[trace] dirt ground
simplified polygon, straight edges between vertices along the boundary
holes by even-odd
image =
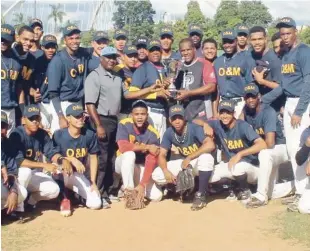
[[[220,198],[209,203],[205,209],[197,212],[190,211],[190,205],[171,200],[165,200],[159,203],[150,203],[147,208],[139,211],[133,211],[125,210],[123,202],[113,204],[111,209],[94,211],[83,208],[76,208],[72,217],[64,218],[55,210],[38,208],[36,217],[25,222],[15,223],[2,226],[2,250],[9,251],[9,250],[50,251],[54,250],[67,251],[89,250],[96,251],[170,251],[235,250],[242,251],[285,250],[294,251],[308,249],[295,241],[282,239],[279,233],[279,228],[273,219],[285,210],[284,206],[280,205],[279,201],[262,208],[249,210],[237,201],[231,202]],[[51,206],[45,203],[44,207]]]

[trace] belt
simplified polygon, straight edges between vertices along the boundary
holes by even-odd
[[[152,112],[165,115],[165,110],[164,109],[156,108],[149,107],[151,112]]]
[[[291,96],[287,96],[287,98],[300,98],[300,96],[299,96],[289,95]]]
[[[239,102],[243,101],[243,98],[239,97],[232,98],[222,97],[221,95],[221,99],[224,100],[233,100],[238,103]]]
[[[67,101],[69,102],[75,103],[81,101],[83,99],[79,98],[81,99],[71,99]]]
[[[117,120],[119,118],[115,115],[101,115],[101,114],[98,116],[105,118],[109,118]]]

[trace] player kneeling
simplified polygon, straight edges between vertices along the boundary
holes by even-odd
[[[98,167],[98,157],[99,149],[96,134],[88,129],[84,128],[85,120],[83,106],[78,103],[72,103],[66,110],[66,118],[70,127],[55,131],[53,138],[54,146],[59,149],[59,151],[63,157],[58,162],[62,165],[64,161],[68,160],[71,164],[71,168],[64,170],[65,174],[62,173],[58,175],[57,179],[64,182],[65,187],[61,186],[61,194],[64,198],[61,207],[61,213],[63,216],[67,216],[71,215],[71,204],[67,194],[66,188],[72,190],[86,200],[86,206],[91,209],[99,209],[102,203],[98,189],[96,185],[96,179]],[[91,182],[85,177],[84,172],[88,166],[90,169],[90,176]],[[63,182],[59,182],[59,184],[63,184]]]
[[[143,201],[145,196],[151,200],[156,201],[160,201],[162,197],[162,194],[151,179],[152,173],[157,163],[157,157],[159,153],[159,134],[153,126],[148,123],[148,109],[146,103],[139,99],[132,104],[131,118],[125,118],[119,122],[116,139],[119,149],[115,164],[115,171],[122,176],[123,184],[123,188],[125,193],[126,207],[130,209],[138,209],[144,207]],[[131,204],[130,200],[134,203]]]
[[[159,167],[154,170],[152,177],[157,184],[162,185],[169,183],[176,183],[176,178],[181,171],[192,166],[193,168],[194,175],[199,176],[199,190],[195,193],[195,198],[191,207],[193,211],[202,209],[206,204],[206,192],[209,180],[212,174],[214,163],[214,159],[210,153],[215,149],[215,146],[212,139],[208,137],[206,138],[202,127],[198,125],[188,122],[184,118],[184,107],[177,105],[174,106],[169,109],[169,119],[172,127],[168,128],[164,134],[161,144],[160,152],[158,160]],[[176,146],[183,158],[184,159],[175,160],[167,162],[167,152],[171,149],[172,145]]]

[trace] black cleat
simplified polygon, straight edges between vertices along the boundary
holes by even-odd
[[[197,211],[203,209],[206,205],[207,204],[206,199],[206,195],[199,192],[196,192],[194,200],[192,205],[191,208],[192,211]]]

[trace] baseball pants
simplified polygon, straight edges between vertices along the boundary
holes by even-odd
[[[160,109],[150,108],[149,106],[148,111],[149,115],[153,123],[154,127],[158,132],[160,136],[160,138],[161,140],[167,127],[166,122],[165,110],[164,109]]]
[[[18,178],[20,185],[21,185],[26,188],[30,195],[28,202],[29,204],[34,205],[38,202],[42,200],[50,200],[58,197],[58,195],[60,191],[58,184],[54,181],[52,177],[46,174],[35,169],[32,169],[24,167],[20,167],[18,173],[19,178]]]
[[[68,176],[69,175],[64,175],[64,182],[66,187],[71,190],[78,194],[83,198],[86,200],[86,206],[91,209],[97,209],[101,208],[101,196],[95,191],[91,191],[91,185],[90,181],[86,178],[84,174],[79,174],[81,173],[74,172],[72,175]]]
[[[211,154],[202,154],[197,158],[191,161],[190,163],[192,166],[194,175],[197,176],[199,175],[199,171],[212,171],[214,168],[214,159]],[[170,172],[176,177],[181,170],[182,172],[182,168],[181,165],[183,161],[183,159],[177,159],[179,160],[175,160],[169,161],[167,163],[167,167]],[[164,174],[161,168],[157,167],[154,171],[152,175],[153,180],[159,185],[165,185],[167,182],[165,178]]]
[[[131,188],[132,189],[137,186],[140,182],[143,176],[145,167],[141,164],[137,164],[135,163],[136,159],[136,155],[133,151],[129,151],[122,154],[116,158],[115,165],[115,172],[121,175],[123,181],[123,185],[125,189],[127,188]],[[150,180],[146,187],[145,192],[145,197],[153,201],[160,201],[162,198],[162,193],[161,191],[154,182],[153,180]]]
[[[284,129],[286,138],[288,155],[290,159],[292,166],[294,174],[296,191],[296,194],[301,194],[304,189],[306,185],[306,173],[305,168],[298,168],[295,158],[297,152],[299,148],[300,142],[300,138],[302,133],[310,124],[310,116],[309,118],[310,104],[307,109],[302,116],[301,123],[299,127],[294,129],[291,125],[291,116],[293,115],[299,100],[299,98],[288,98],[285,104],[284,115]]]
[[[240,176],[246,174],[247,174],[247,182],[253,184],[257,182],[259,173],[259,169],[258,167],[246,162],[240,162],[236,164],[233,168],[229,169],[228,164],[228,163],[221,162],[217,165],[215,165],[214,171],[210,179],[210,182],[213,183],[220,181],[222,178],[226,178],[234,180],[234,176]]]
[[[298,208],[299,212],[303,214],[310,214],[310,179],[308,176],[306,179],[306,183],[307,183],[305,188],[299,201]]]
[[[52,103],[50,103],[50,114],[52,119],[51,120],[51,126],[50,128],[52,135],[56,130],[60,129],[59,122],[58,114],[56,112],[54,107]],[[64,115],[64,117],[66,113],[66,109],[74,102],[65,101],[61,101],[61,107]]]
[[[9,136],[11,132],[16,126],[15,108],[11,108],[13,109],[1,109],[1,111],[5,112],[7,116],[8,120],[8,134],[7,132],[8,136]]]
[[[53,112],[52,112],[54,108],[52,104],[50,103],[40,103],[39,105],[40,109],[41,121],[43,128],[43,129],[48,130],[52,129],[51,128],[52,122],[54,118],[53,116]],[[57,115],[57,119],[58,121],[58,117]]]
[[[3,181],[1,181],[1,209],[2,211],[5,207],[5,203],[6,204],[9,193],[8,187],[3,184]],[[20,205],[27,197],[27,193],[28,195],[26,188],[19,184],[17,184],[18,196],[18,205]]]

